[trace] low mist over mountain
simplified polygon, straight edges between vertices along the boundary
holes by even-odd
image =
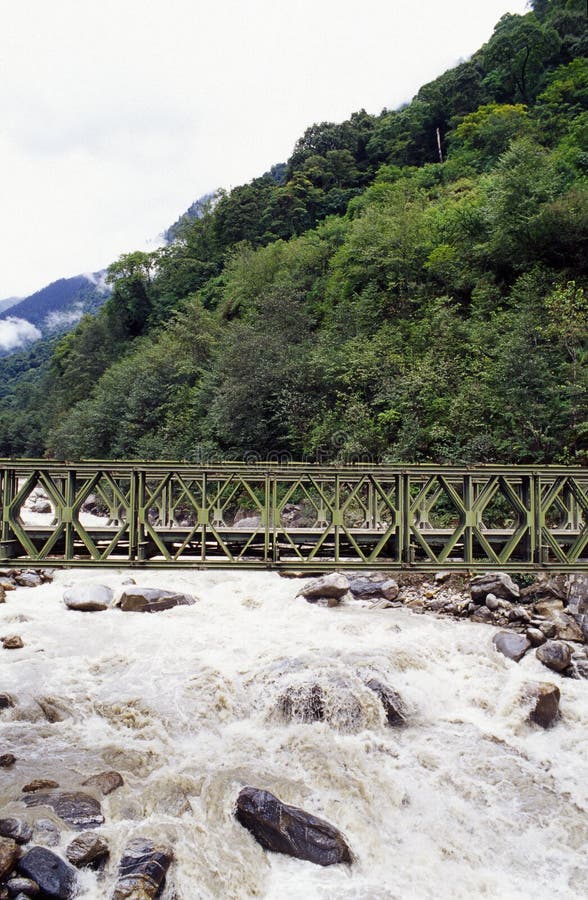
[[[17,351],[41,338],[68,331],[75,326],[84,314],[96,312],[111,292],[105,280],[105,271],[101,271],[58,280],[23,299],[15,298],[0,302],[0,355],[6,355]]]

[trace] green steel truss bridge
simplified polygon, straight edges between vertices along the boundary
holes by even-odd
[[[519,572],[588,570],[588,471],[582,468],[505,466],[440,467],[432,465],[378,466],[362,465],[334,466],[271,463],[210,465],[131,462],[96,462],[62,463],[39,460],[0,460],[2,519],[0,538],[0,567],[111,566],[217,568],[247,568],[308,571],[343,569],[485,570],[495,568]]]

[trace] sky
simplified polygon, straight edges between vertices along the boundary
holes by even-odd
[[[469,56],[489,38],[498,19],[507,12],[525,13],[525,0],[273,0],[0,0],[0,299],[29,294],[56,279],[103,268],[125,252],[144,248],[198,197],[219,187],[228,189],[256,177],[289,157],[297,139],[314,122],[342,121],[361,107],[373,115],[409,101],[422,85]]]

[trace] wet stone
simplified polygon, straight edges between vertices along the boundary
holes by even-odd
[[[40,574],[35,571],[26,571],[15,577],[15,581],[19,586],[28,587],[35,587],[42,584],[42,578]]]
[[[76,585],[64,592],[63,599],[65,604],[69,609],[88,612],[103,611],[108,609],[113,599],[114,593],[109,587],[99,584],[87,584],[85,585]]]
[[[538,647],[546,641],[546,636],[540,628],[531,627],[526,630],[526,635],[532,646]]]
[[[365,685],[378,696],[381,702],[385,712],[387,721],[390,726],[397,727],[405,724],[405,719],[402,713],[402,701],[397,693],[377,679],[370,679]]]
[[[32,898],[38,896],[40,891],[39,885],[31,879],[23,877],[10,878],[6,883],[6,887],[11,898],[18,900],[18,897]]]
[[[12,871],[20,855],[20,851],[16,842],[9,838],[2,837],[0,840],[0,881],[4,880],[8,874]]]
[[[529,716],[530,720],[536,724],[544,728],[552,727],[556,722],[559,717],[559,711],[560,691],[558,687],[550,683],[541,683],[537,684],[529,684],[525,685],[525,693],[527,697],[531,698],[533,704]]]
[[[341,863],[350,863],[352,859],[351,852],[341,832],[329,823],[299,808],[285,804],[268,791],[245,786],[237,798],[236,816],[239,822],[250,831],[261,846],[268,850],[282,853],[320,865],[325,866]]]
[[[14,701],[11,695],[4,693],[0,693],[0,710],[9,708],[14,707]]]
[[[112,770],[100,773],[89,778],[84,781],[82,785],[89,787],[96,787],[105,797],[123,785],[124,781],[119,772]]]
[[[349,589],[355,599],[364,600],[371,600],[384,599],[390,601],[395,600],[399,593],[399,587],[396,581],[380,573],[375,573],[370,575],[362,576],[350,577],[349,582]]]
[[[105,861],[109,855],[108,843],[99,835],[93,832],[85,832],[73,840],[68,846],[66,851],[66,855],[68,859],[75,867],[79,868],[89,866],[93,868],[101,866]]]
[[[49,806],[60,819],[75,828],[80,830],[93,828],[104,823],[104,819],[99,801],[90,795],[82,792],[59,792],[38,792],[26,797],[25,802],[28,807],[43,806]]]
[[[34,840],[44,845],[53,847],[59,845],[61,838],[61,832],[55,822],[50,819],[41,817],[34,822]]]
[[[0,768],[9,768],[14,765],[16,761],[16,757],[11,752],[6,754],[0,754]]]
[[[196,602],[194,597],[176,592],[153,588],[144,588],[132,586],[126,586],[117,604],[124,611],[130,611],[151,613],[166,610],[179,605],[192,605]]]
[[[37,897],[40,892],[39,885],[31,879],[23,877],[16,877],[9,879],[6,883],[6,887],[11,898],[18,900],[18,897],[31,898]]]
[[[325,716],[326,699],[324,691],[320,684],[314,683],[304,683],[289,687],[278,697],[277,706],[280,713],[287,721],[295,721],[306,723],[324,720]]]
[[[25,793],[32,793],[50,788],[51,789],[59,787],[58,782],[50,779],[36,779],[23,786],[22,791]]]
[[[19,860],[18,865],[19,872],[36,882],[39,886],[42,896],[56,900],[69,900],[74,897],[77,891],[77,876],[75,870],[56,854],[44,847],[34,847]]]
[[[493,636],[493,644],[498,651],[508,658],[517,662],[521,660],[531,645],[526,636],[508,631],[502,631]]]
[[[563,672],[570,665],[572,658],[572,652],[569,646],[561,641],[553,640],[549,640],[536,650],[536,656],[545,666],[557,672]]]
[[[10,636],[5,636],[0,639],[4,649],[10,650],[13,649],[20,649],[24,647],[24,643],[22,639],[19,635],[8,635]]]
[[[24,821],[14,818],[4,818],[0,820],[0,835],[4,837],[10,838],[19,844],[27,844],[32,838],[32,828]]]
[[[349,591],[349,582],[346,576],[340,573],[334,572],[310,581],[299,591],[297,596],[302,596],[310,603],[318,603],[322,601],[326,601],[328,605],[337,605],[340,601]]]
[[[149,839],[138,838],[128,842],[119,865],[119,874],[111,900],[151,900],[156,896],[163,886],[167,872],[173,859],[173,852],[169,846],[155,842]]]

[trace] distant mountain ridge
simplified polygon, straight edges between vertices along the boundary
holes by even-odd
[[[70,330],[81,318],[84,314],[95,312],[110,294],[110,289],[105,280],[106,272],[102,271],[59,279],[27,297],[6,305],[7,301],[2,301],[0,308],[0,357],[17,351],[39,339]]]

